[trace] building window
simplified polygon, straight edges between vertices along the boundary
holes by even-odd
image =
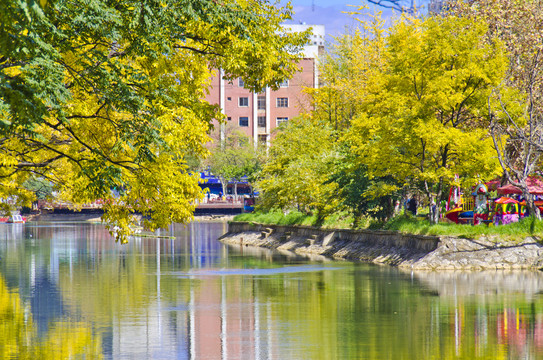
[[[267,144],[267,135],[263,134],[259,135],[258,136],[258,141],[259,145],[264,146],[268,145]]]
[[[242,107],[248,107],[249,105],[249,98],[247,97],[240,97],[239,100],[239,106]]]
[[[227,117],[227,121],[231,121],[233,119],[231,117]]]
[[[287,88],[285,87],[289,87],[289,80],[287,79],[280,83],[280,87]]]
[[[288,107],[288,98],[286,97],[282,97],[284,98],[277,98],[276,101],[276,107]]]
[[[239,126],[242,127],[248,127],[249,125],[249,118],[247,117],[239,117]]]
[[[241,77],[239,78],[238,79],[238,86],[240,87],[244,87],[244,81]]]
[[[276,125],[279,126],[282,124],[286,124],[288,121],[288,117],[277,117],[276,120]]]
[[[258,127],[266,127],[266,116],[258,116]]]
[[[266,108],[266,97],[264,96],[258,96],[257,99],[257,109],[260,110],[265,110]]]
[[[227,100],[230,101],[231,101],[231,97],[227,97]]]

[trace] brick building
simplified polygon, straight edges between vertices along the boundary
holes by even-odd
[[[324,49],[324,39],[325,33],[323,25],[312,25],[299,24],[295,25],[283,25],[293,31],[304,31],[311,26],[313,33],[310,38],[310,42],[304,49],[303,59],[299,63],[301,70],[290,79],[282,83],[280,89],[273,91],[268,87],[261,93],[253,93],[246,89],[241,78],[231,82],[222,79],[221,70],[217,70],[212,80],[210,92],[206,98],[210,103],[219,104],[222,111],[227,117],[227,121],[231,127],[239,128],[257,144],[269,144],[271,132],[274,128],[300,114],[303,109],[309,110],[309,100],[302,90],[307,87],[318,87],[318,74],[317,59]],[[220,137],[224,137],[224,127],[222,125]]]

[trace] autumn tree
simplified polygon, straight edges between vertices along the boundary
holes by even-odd
[[[373,47],[382,51],[379,66],[375,67],[367,86],[363,92],[365,108],[354,120],[348,138],[353,144],[352,149],[367,167],[371,177],[391,175],[400,182],[411,182],[419,184],[429,198],[439,200],[446,185],[452,182],[455,174],[473,181],[495,176],[498,166],[492,151],[492,141],[488,134],[485,119],[487,100],[492,90],[503,79],[506,63],[503,49],[499,42],[483,43],[482,39],[487,31],[487,24],[455,17],[441,18],[433,17],[425,20],[415,19],[405,19],[394,24],[385,38],[375,40],[384,42],[385,46]]]
[[[295,71],[301,45],[305,43],[306,33],[286,33],[279,24],[291,16],[291,7],[279,8],[259,0],[227,1],[201,0],[149,0],[106,2],[95,0],[80,2],[61,0],[13,0],[0,2],[0,179],[0,199],[15,195],[21,204],[26,204],[34,197],[20,185],[32,175],[50,182],[56,186],[64,200],[79,204],[98,199],[105,199],[105,220],[119,227],[118,236],[125,241],[131,222],[131,214],[138,212],[144,215],[150,229],[191,219],[196,200],[203,196],[198,185],[198,177],[188,172],[186,160],[188,156],[204,157],[212,118],[221,118],[218,107],[203,101],[212,69],[223,68],[226,80],[242,77],[249,90],[258,91],[267,86],[275,88]],[[120,197],[112,196],[111,188],[123,189]]]
[[[493,42],[496,37],[505,43],[509,60],[507,74],[501,86],[497,86],[488,103],[488,109],[491,120],[491,130],[500,163],[507,181],[521,189],[526,200],[530,213],[540,219],[540,214],[529,193],[527,178],[538,173],[543,155],[543,0],[479,0],[475,1],[454,3],[451,7],[452,14],[456,14],[480,21],[488,22],[487,43]],[[510,88],[517,90],[516,95]]]

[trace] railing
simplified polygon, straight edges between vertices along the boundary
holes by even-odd
[[[462,198],[462,207],[463,211],[470,211],[474,210],[474,200],[473,196],[469,195],[463,195]]]
[[[38,209],[68,209],[75,208],[73,204],[69,202],[58,201],[38,200]],[[76,207],[86,209],[101,209],[104,201],[100,199],[93,202],[81,205]]]
[[[229,195],[227,196],[223,196],[222,198],[214,197],[209,198],[206,196],[203,200],[198,203],[200,204],[243,204],[244,200],[244,197],[239,195],[237,197]]]

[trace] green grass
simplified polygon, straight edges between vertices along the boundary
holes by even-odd
[[[520,241],[529,236],[534,236],[540,239],[543,235],[543,221],[538,221],[533,218],[525,218],[519,222],[507,225],[493,226],[480,225],[476,226],[447,223],[430,224],[428,220],[422,217],[415,217],[408,215],[400,215],[385,223],[379,223],[368,220],[364,223],[363,228],[377,229],[398,231],[402,233],[425,235],[453,236],[476,239],[485,236],[491,236],[497,240],[510,241]],[[295,211],[287,214],[280,212],[263,213],[259,212],[242,214],[235,217],[233,221],[250,221],[265,224],[290,225],[300,225],[315,226],[317,220],[315,216],[309,216]],[[343,229],[351,228],[353,218],[344,213],[337,213],[328,217],[320,227]]]
[[[273,211],[271,212],[262,212],[246,213],[235,216],[234,221],[239,221],[254,222],[262,224],[291,225],[317,226],[318,218],[314,215],[307,215],[297,211],[292,211],[286,214],[280,211]],[[345,214],[340,213],[336,213],[325,219],[324,223],[319,226],[323,228],[348,228],[352,222],[352,218],[351,218]]]
[[[502,240],[511,240],[509,241],[521,240],[529,236],[535,236],[540,237],[543,233],[543,221],[538,221],[533,218],[525,218],[519,222],[506,225],[493,226],[479,225],[475,226],[450,223],[445,223],[431,224],[428,220],[420,218],[415,218],[411,216],[399,216],[384,224],[382,228],[388,230],[395,230],[404,233],[409,233],[427,235],[445,235],[472,238],[478,238],[482,236],[494,236]]]

